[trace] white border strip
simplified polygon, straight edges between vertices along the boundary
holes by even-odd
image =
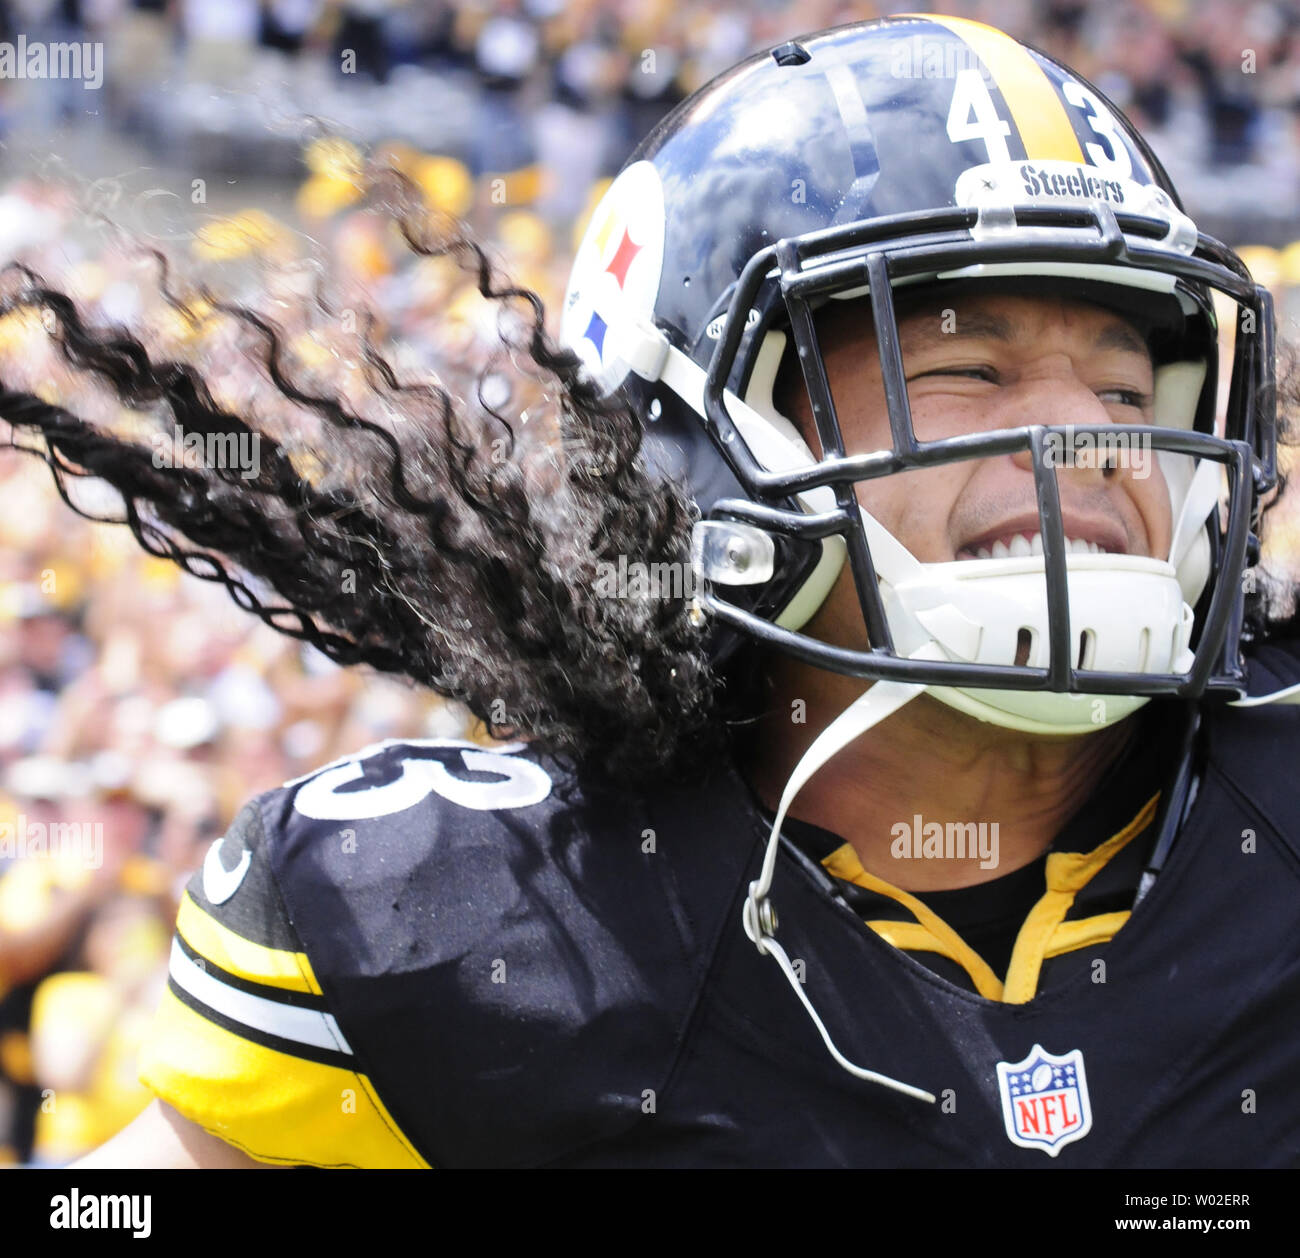
[[[177,940],[173,938],[169,970],[171,976],[182,989],[214,1011],[256,1030],[302,1044],[352,1055],[352,1051],[332,1014],[292,1005],[248,993],[225,984],[194,962],[184,951]]]

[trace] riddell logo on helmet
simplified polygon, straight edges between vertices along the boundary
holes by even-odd
[[[720,339],[728,316],[724,313],[717,316],[706,325],[706,335],[711,339],[716,340]],[[758,310],[751,308],[747,314],[744,327],[746,332],[758,325],[761,316]]]

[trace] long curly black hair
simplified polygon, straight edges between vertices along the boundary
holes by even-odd
[[[455,267],[498,312],[499,348],[487,358],[411,378],[380,351],[380,317],[341,309],[319,282],[296,301],[265,289],[242,301],[225,300],[206,285],[175,291],[167,255],[132,238],[126,244],[151,271],[156,291],[183,326],[208,329],[199,365],[147,327],[92,326],[70,295],[18,262],[0,271],[0,318],[38,320],[49,356],[0,353],[0,416],[12,426],[14,444],[46,460],[64,501],[84,518],[126,524],[145,550],[226,587],[234,600],[280,632],[308,641],[336,661],[395,674],[463,704],[497,736],[526,735],[554,755],[629,780],[702,771],[716,760],[731,722],[750,719],[764,707],[762,654],[744,651],[721,678],[708,662],[706,627],[692,613],[686,588],[610,598],[601,589],[602,564],[687,564],[695,507],[686,488],[649,475],[639,457],[642,422],[618,397],[603,397],[581,371],[578,357],[547,338],[541,300],[530,290],[508,284],[460,222],[430,212],[419,190],[394,166],[374,162],[364,171],[371,206],[392,221],[413,253]],[[1281,576],[1255,585],[1248,602],[1248,637],[1287,632],[1292,581]],[[71,489],[79,478],[95,478],[118,492],[121,509],[110,516],[87,508]],[[1278,383],[1283,418],[1300,407],[1300,373],[1289,350]],[[321,347],[326,366],[306,361],[292,348],[304,334]],[[180,435],[200,439],[209,457],[183,459]]]
[[[547,338],[540,298],[506,282],[462,224],[429,211],[419,190],[392,165],[366,170],[370,205],[391,219],[414,254],[449,260],[498,309],[499,353],[441,378],[410,380],[380,350],[376,314],[346,320],[318,283],[296,312],[224,300],[206,286],[184,294],[173,290],[168,258],[157,248],[139,246],[167,306],[191,326],[226,320],[224,352],[239,354],[247,393],[237,412],[213,396],[212,379],[220,352],[208,346],[198,367],[139,329],[90,326],[72,298],[24,264],[0,272],[0,316],[39,318],[63,370],[55,389],[31,361],[0,366],[0,416],[14,428],[14,443],[47,461],[64,502],[85,518],[125,523],[147,552],[173,560],[194,576],[224,584],[235,601],[280,632],[305,640],[343,665],[366,664],[461,702],[497,736],[526,735],[573,763],[593,757],[616,775],[640,777],[698,763],[698,752],[717,735],[705,643],[684,596],[605,598],[597,585],[602,563],[687,563],[694,504],[680,488],[650,478],[638,460],[642,424],[617,398],[603,398],[580,372],[579,359]],[[323,388],[319,370],[294,360],[287,323],[319,332],[338,385]],[[75,477],[98,477],[121,495],[122,510],[108,516],[85,509],[69,485]],[[196,433],[208,454],[224,448],[232,458],[185,458]]]

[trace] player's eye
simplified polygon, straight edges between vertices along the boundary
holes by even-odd
[[[990,365],[953,365],[926,370],[909,377],[909,381],[932,377],[961,377],[981,380],[997,384],[1000,379],[999,373]]]
[[[1122,406],[1143,410],[1149,409],[1153,401],[1152,395],[1138,390],[1117,388],[1101,390],[1097,393],[1098,398],[1104,402],[1114,401]]]

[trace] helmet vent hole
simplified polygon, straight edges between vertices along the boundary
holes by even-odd
[[[1018,631],[1014,666],[1021,667],[1026,665],[1030,658],[1033,646],[1033,631],[1027,627],[1021,627]]]
[[[795,41],[789,41],[772,50],[772,56],[777,64],[784,67],[805,64],[811,59],[811,54],[801,45]]]
[[[1080,636],[1076,669],[1092,669],[1095,653],[1095,633],[1091,630],[1083,630]]]
[[[1151,632],[1149,627],[1144,627],[1140,633],[1138,647],[1138,658],[1135,671],[1142,672],[1147,671],[1150,650]]]

